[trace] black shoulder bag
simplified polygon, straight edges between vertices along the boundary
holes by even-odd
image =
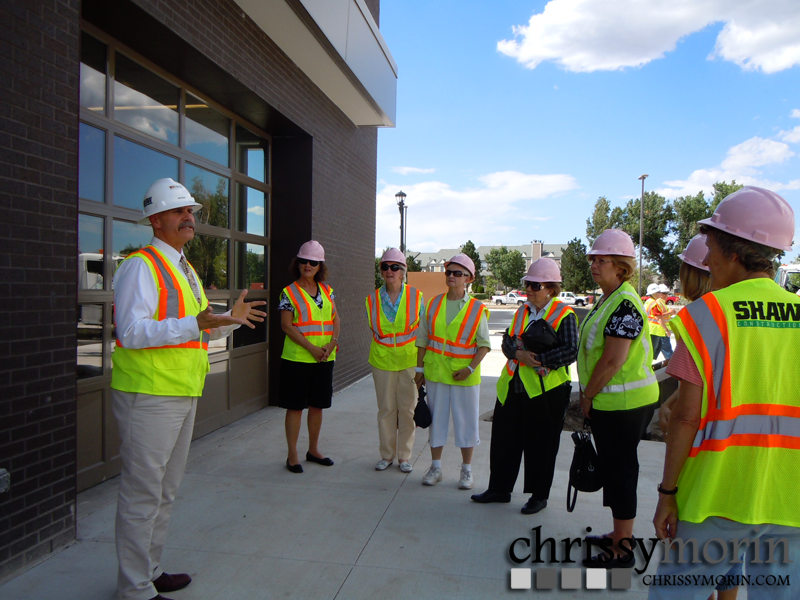
[[[432,422],[432,416],[425,398],[427,394],[423,385],[419,389],[418,401],[415,408],[413,419],[417,426],[424,429],[430,426]]]
[[[576,503],[578,491],[589,493],[599,491],[603,486],[602,476],[597,465],[597,455],[592,440],[589,420],[584,420],[584,430],[574,432],[571,436],[575,445],[572,463],[570,467],[567,495],[567,512],[573,512]]]

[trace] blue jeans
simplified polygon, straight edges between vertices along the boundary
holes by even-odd
[[[660,562],[656,576],[649,583],[649,599],[705,600],[736,563],[732,560],[733,546],[730,541],[749,539],[751,543],[738,545],[737,560],[744,560],[746,576],[749,580],[747,592],[749,600],[792,600],[800,597],[800,528],[769,524],[751,525],[716,517],[711,517],[700,523],[678,522],[678,537],[685,541],[692,539],[697,541],[696,545],[685,543],[682,554],[686,562],[678,564],[679,550],[674,543],[669,552],[670,562]],[[677,584],[676,576],[682,576],[684,581],[690,581],[691,585]],[[775,542],[774,556],[770,557],[770,539]],[[777,585],[777,577],[788,580],[788,584]],[[693,552],[697,552],[698,562],[693,562]],[[721,541],[726,543],[724,556]],[[783,561],[790,559],[795,562],[789,563]]]

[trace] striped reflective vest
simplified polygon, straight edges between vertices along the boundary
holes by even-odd
[[[168,396],[202,396],[206,374],[209,370],[208,352],[209,330],[203,330],[198,339],[181,344],[141,349],[127,349],[118,338],[112,357],[113,366],[111,387],[120,391]],[[147,246],[129,255],[125,260],[143,260],[151,270],[159,295],[158,304],[152,319],[159,321],[172,318],[179,319],[189,316],[195,316],[207,308],[208,302],[200,284],[201,303],[198,303],[184,274],[175,267],[163,253],[153,246]],[[198,285],[200,279],[191,267]]]
[[[515,371],[520,368],[519,375],[529,397],[534,398],[570,380],[569,367],[563,367],[552,370],[542,379],[532,368],[513,359],[509,359],[506,364],[497,383],[497,396],[500,403],[504,404],[508,394],[508,390]],[[564,319],[570,314],[575,314],[573,308],[553,298],[547,308],[543,318],[557,331]],[[520,336],[528,326],[531,310],[530,305],[525,304],[516,311],[507,333],[512,336]],[[544,385],[544,391],[542,387],[542,381]]]
[[[480,301],[470,298],[448,326],[446,322],[446,295],[442,294],[432,299],[428,304],[426,317],[427,321],[428,339],[424,361],[424,375],[426,380],[460,386],[472,386],[480,384],[480,364],[465,381],[454,381],[453,373],[468,366],[477,353],[477,331],[482,318],[488,318],[490,312]]]
[[[416,366],[417,350],[415,344],[420,321],[419,315],[423,300],[422,293],[413,287],[403,285],[400,301],[394,323],[390,322],[383,312],[379,289],[365,299],[368,318],[373,337],[370,348],[369,363],[376,368],[388,371],[399,371]]]
[[[663,313],[666,307],[662,300],[652,298],[648,298],[644,305],[644,309],[648,319],[649,334],[661,337],[666,337],[666,331],[659,321],[657,317]]]
[[[767,278],[740,282],[702,297],[680,311],[669,325],[689,350],[704,382],[700,425],[679,478],[677,500],[680,520],[699,523],[711,515],[751,524],[768,523],[800,527],[800,391],[797,374],[800,363],[800,299]]]
[[[283,290],[294,308],[293,317],[293,324],[308,341],[315,346],[322,347],[331,341],[333,336],[333,318],[335,314],[331,297],[333,289],[325,283],[318,283],[322,298],[323,306],[319,308],[313,298],[308,294],[295,282]],[[310,352],[286,336],[284,342],[282,358],[295,362],[316,363],[317,361]],[[328,357],[328,361],[335,361],[338,345]]]
[[[594,409],[606,411],[628,410],[648,405],[658,401],[659,389],[652,367],[653,350],[650,338],[645,327],[637,338],[632,340],[625,363],[595,397],[592,404]],[[602,356],[605,346],[604,330],[616,309],[627,299],[641,315],[642,323],[647,322],[641,299],[631,285],[625,282],[588,315],[581,324],[578,360],[578,371],[581,389],[587,386],[596,365]]]

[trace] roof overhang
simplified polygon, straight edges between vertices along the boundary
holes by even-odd
[[[242,9],[323,92],[356,126],[375,126],[394,127],[396,114],[397,67],[373,17],[363,0],[235,0]]]

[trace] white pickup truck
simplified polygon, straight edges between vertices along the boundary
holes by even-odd
[[[521,295],[515,292],[511,292],[506,295],[496,295],[491,297],[491,300],[493,303],[498,305],[515,304],[520,306],[526,302],[527,297]]]
[[[587,298],[583,296],[578,296],[571,292],[561,292],[559,295],[558,300],[565,304],[579,306],[586,306],[587,302]]]

